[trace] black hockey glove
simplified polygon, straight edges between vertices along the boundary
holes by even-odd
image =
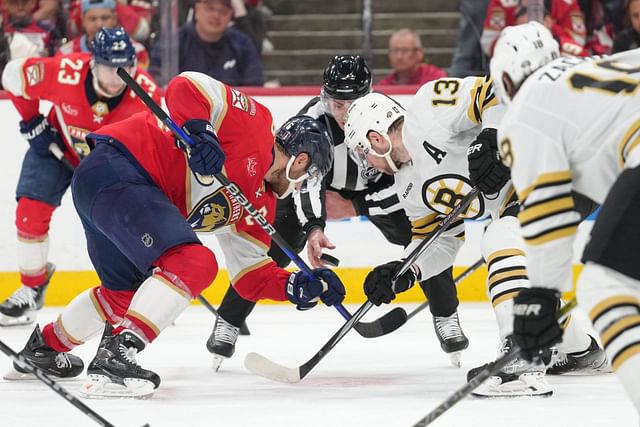
[[[366,277],[364,283],[364,291],[368,298],[374,305],[379,306],[383,303],[389,303],[394,299],[396,294],[403,292],[411,288],[421,278],[418,270],[413,266],[400,276],[397,281],[393,284],[392,279],[403,263],[400,259],[399,261],[392,261],[375,267]]]
[[[469,176],[473,185],[477,187],[483,194],[493,194],[498,192],[510,180],[510,170],[502,162],[497,147],[497,130],[492,128],[487,128],[482,130],[475,140],[470,146],[467,152],[469,172]]]
[[[64,145],[59,142],[57,133],[51,127],[47,119],[41,114],[36,116],[27,122],[23,121],[19,123],[21,133],[28,142],[33,151],[40,156],[47,156],[51,155],[49,148],[50,143],[57,143],[64,151]]]
[[[214,132],[213,126],[208,121],[199,119],[193,119],[186,122],[182,128],[191,138],[194,144],[190,147],[189,156],[189,165],[192,171],[203,176],[209,176],[219,174],[222,170],[226,158],[225,154],[220,146],[218,139]]]
[[[522,350],[522,356],[528,360],[534,360],[541,357],[543,351],[561,341],[564,330],[560,327],[557,317],[560,306],[560,293],[553,289],[534,287],[521,290],[514,300],[514,324],[513,337],[515,342]]]

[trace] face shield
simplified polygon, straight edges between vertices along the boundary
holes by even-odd
[[[123,92],[126,86],[123,80],[117,75],[117,67],[110,66],[105,64],[94,62],[92,70],[94,77],[94,81],[102,95],[109,97],[113,97],[117,96]],[[134,66],[123,66],[124,70],[129,74],[133,76],[135,68]]]
[[[343,130],[346,119],[346,115],[349,108],[354,100],[343,99],[337,99],[333,98],[327,94],[324,90],[322,90],[320,96],[321,101],[324,111],[335,119],[338,123]]]

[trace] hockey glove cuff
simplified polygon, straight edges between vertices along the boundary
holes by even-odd
[[[364,286],[364,291],[368,298],[374,305],[378,306],[384,303],[388,303],[395,299],[395,295],[405,291],[412,287],[416,281],[420,281],[420,274],[417,268],[413,266],[401,275],[394,284],[392,280],[394,276],[403,264],[402,260],[385,263],[376,267],[370,272],[365,279]]]
[[[467,151],[469,174],[472,184],[485,194],[493,194],[498,193],[501,189],[510,179],[510,170],[502,162],[497,147],[497,130],[492,128],[487,128],[482,130]]]
[[[219,174],[222,170],[226,158],[225,154],[220,146],[218,139],[214,132],[213,126],[208,121],[199,119],[188,120],[181,128],[191,137],[193,144],[189,149],[189,165],[192,171],[203,176],[210,176]]]
[[[40,156],[47,156],[51,155],[49,148],[50,143],[57,143],[57,134],[51,127],[47,119],[41,114],[34,117],[27,122],[23,121],[19,123],[21,133],[28,142],[33,151]]]
[[[537,287],[524,289],[515,297],[513,310],[514,314],[514,326],[513,337],[515,342],[522,350],[522,355],[528,360],[534,360],[540,358],[545,350],[562,340],[563,330],[560,326],[557,317],[560,306],[560,294],[557,290]]]

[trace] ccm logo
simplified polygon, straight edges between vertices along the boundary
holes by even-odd
[[[516,304],[513,308],[513,314],[520,316],[528,316],[530,315],[539,316],[541,308],[542,308],[540,304]]]

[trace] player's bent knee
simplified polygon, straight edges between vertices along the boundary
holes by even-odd
[[[174,277],[188,288],[194,298],[198,295],[212,283],[216,276],[218,271],[218,264],[215,256],[210,249],[200,244],[195,244],[191,243],[172,248],[164,253],[158,260],[156,264],[169,280]]]
[[[494,254],[505,249],[524,251],[524,243],[521,237],[519,223],[517,218],[510,216],[506,216],[494,221],[488,226],[483,235],[481,243],[481,252],[486,261]]]

